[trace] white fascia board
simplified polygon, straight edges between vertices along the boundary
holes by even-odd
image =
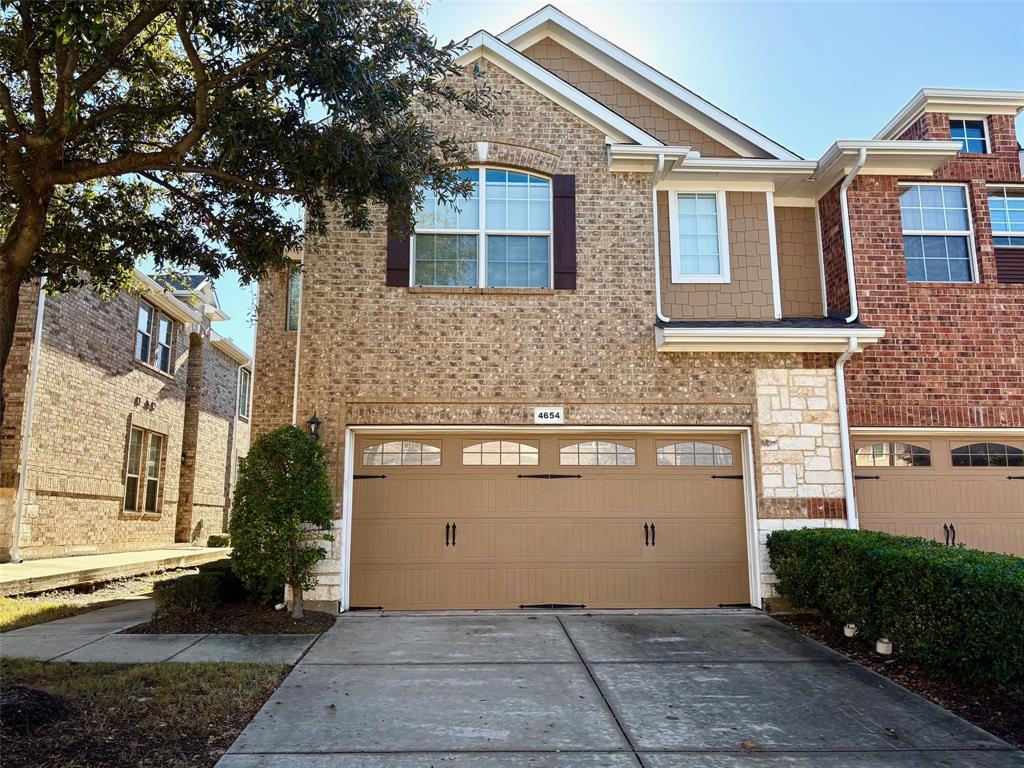
[[[242,366],[250,366],[252,361],[250,356],[230,339],[214,332],[211,332],[211,342],[214,347],[223,352]]]
[[[931,176],[938,167],[955,158],[962,148],[960,142],[948,141],[840,140],[829,147],[818,162],[818,169],[811,177],[816,184],[816,190],[819,195],[828,191],[856,163],[859,152],[862,148],[867,150],[867,159],[859,174],[863,175]]]
[[[656,347],[659,352],[777,352],[796,351],[819,352],[842,352],[848,350],[851,337],[858,338],[858,352],[884,337],[884,329],[834,329],[701,327],[697,328],[666,328],[656,327]]]
[[[919,91],[876,135],[874,139],[887,139],[901,134],[925,112],[984,116],[996,114],[1009,115],[1018,115],[1024,108],[1024,91],[1005,91],[962,89],[944,89],[926,88]]]
[[[480,56],[488,59],[572,113],[605,132],[615,141],[624,142],[629,141],[648,146],[664,146],[662,142],[620,116],[596,100],[588,96],[488,33],[481,31],[466,40],[467,49],[455,60],[457,64],[467,65]]]
[[[704,99],[612,43],[552,6],[546,6],[499,35],[499,39],[513,47],[520,50],[536,42],[538,28],[545,27],[546,34],[607,73],[619,79],[736,151],[741,151],[737,144],[721,134],[722,128],[744,142],[778,158],[798,160],[799,156]],[[652,89],[661,91],[668,99],[653,98]]]
[[[186,304],[178,299],[166,288],[137,268],[134,271],[134,277],[143,289],[147,299],[170,316],[183,323],[189,324],[200,323],[202,317]]]

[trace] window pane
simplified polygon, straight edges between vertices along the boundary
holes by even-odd
[[[136,336],[135,355],[136,359],[144,362],[148,362],[150,357],[150,336],[138,330]]]
[[[477,269],[478,265],[477,246],[478,237],[471,235],[417,235],[415,239],[415,284],[421,286],[455,286],[472,287],[477,285]]]
[[[549,288],[549,238],[545,236],[501,236],[489,235],[487,241],[488,270],[487,281],[489,287]]]
[[[151,330],[152,320],[152,310],[148,305],[142,304],[139,309],[137,329],[146,333],[149,334]]]
[[[486,229],[493,231],[529,231],[544,232],[551,230],[551,189],[549,180],[523,173],[488,168],[486,175]]]
[[[124,509],[128,511],[137,511],[138,487],[138,477],[127,477],[125,487]]]
[[[141,460],[142,440],[143,434],[140,429],[131,429],[127,468],[128,475],[138,475],[141,467]]]
[[[706,442],[681,442],[657,448],[657,464],[663,466],[733,466],[733,451],[728,447]]]
[[[162,437],[159,435],[151,434],[149,440],[147,464],[147,478],[154,479],[159,477],[160,462],[162,449]]]
[[[719,226],[717,204],[717,196],[713,194],[678,194],[677,199],[678,248],[680,262],[680,271],[685,275],[718,275],[721,271],[720,248],[718,233]]]
[[[538,447],[527,444],[510,441],[488,441],[463,447],[463,465],[479,466],[538,465]]]
[[[972,280],[967,237],[919,236],[905,236],[904,241],[908,281],[933,282],[969,282]]]
[[[479,173],[478,169],[467,169],[459,172],[460,178],[470,181],[474,187],[469,198],[460,197],[443,204],[433,190],[424,190],[423,206],[416,215],[416,230],[445,229],[480,229]]]
[[[962,142],[962,151],[976,153],[984,153],[988,151],[985,135],[984,120],[950,120],[951,138]]]
[[[287,306],[286,329],[290,331],[294,331],[298,329],[302,281],[302,274],[300,269],[296,268],[289,277],[288,285]]]
[[[146,482],[145,504],[144,509],[147,512],[157,512],[158,490],[159,484],[157,480],[151,479]]]
[[[991,190],[988,197],[992,232],[997,233],[1019,233],[1024,234],[1024,190]],[[1007,237],[995,238],[995,245],[1017,245],[1024,244]]]

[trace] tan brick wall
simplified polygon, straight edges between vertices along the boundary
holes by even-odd
[[[523,51],[525,55],[666,144],[677,146],[687,146],[707,157],[738,157],[737,153],[678,117],[548,37]]]
[[[767,197],[766,193],[730,192],[726,193],[726,215],[730,261],[730,282],[719,284],[673,283],[671,279],[671,245],[668,192],[658,192],[659,242],[663,314],[673,320],[708,319],[750,319],[765,320],[774,318],[769,229],[767,214]]]
[[[315,409],[323,419],[322,438],[331,463],[337,513],[340,517],[344,427],[361,424],[530,425],[534,405],[565,404],[567,425],[755,425],[756,369],[797,369],[831,365],[835,356],[790,354],[658,354],[654,340],[653,218],[650,175],[609,173],[603,134],[485,61],[494,85],[505,92],[506,115],[497,125],[468,115],[436,116],[443,129],[468,142],[490,141],[488,163],[528,169],[544,174],[571,173],[576,175],[578,287],[575,291],[452,291],[385,287],[386,240],[383,211],[375,210],[371,232],[352,231],[336,215],[324,236],[306,248],[298,416],[302,424]],[[255,430],[258,434],[290,421],[295,334],[284,332],[284,280],[262,282],[256,355]],[[764,293],[770,297],[767,227],[759,224],[751,235],[736,233],[737,250],[744,258],[751,248],[764,256]],[[339,599],[340,545],[322,568],[325,579],[315,599]],[[734,222],[766,219],[766,199],[739,197]]]
[[[822,314],[821,276],[819,262],[814,208],[788,207],[775,207],[775,215],[782,307],[784,317],[812,316],[819,318]]]
[[[20,540],[20,556],[30,558],[163,547],[172,544],[178,503],[188,343],[187,329],[177,322],[172,376],[133,360],[134,337],[139,298],[126,292],[106,303],[88,288],[80,288],[46,301],[31,445],[26,482],[26,498]],[[130,424],[166,435],[161,471],[162,497],[157,515],[123,512],[124,474]],[[224,477],[227,448],[220,430],[209,428],[202,443],[210,461],[220,465],[207,470],[220,478],[220,511],[212,517],[223,520]],[[17,463],[17,441],[5,432],[2,449],[5,462]],[[0,507],[4,531],[12,531],[14,504]],[[231,387],[232,398],[236,381],[210,376],[209,387]]]

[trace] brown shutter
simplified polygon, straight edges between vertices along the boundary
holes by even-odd
[[[553,180],[553,243],[554,289],[576,289],[577,258],[576,253],[576,196],[574,175],[554,175]]]
[[[410,287],[410,238],[406,230],[399,232],[394,230],[389,226],[388,233],[386,271],[386,285],[396,287]]]

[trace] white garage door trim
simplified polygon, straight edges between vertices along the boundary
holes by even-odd
[[[758,541],[758,533],[752,440],[752,431],[750,427],[725,426],[713,427],[683,426],[553,426],[540,428],[524,426],[447,425],[425,424],[425,425],[354,426],[346,427],[344,435],[344,447],[345,453],[343,483],[343,538],[344,560],[342,570],[342,588],[341,611],[349,611],[350,601],[353,485],[355,440],[357,434],[412,434],[425,431],[470,433],[474,432],[530,434],[557,432],[583,433],[588,432],[729,434],[740,436],[743,456],[744,499],[750,605],[761,608],[760,572],[761,568]]]

